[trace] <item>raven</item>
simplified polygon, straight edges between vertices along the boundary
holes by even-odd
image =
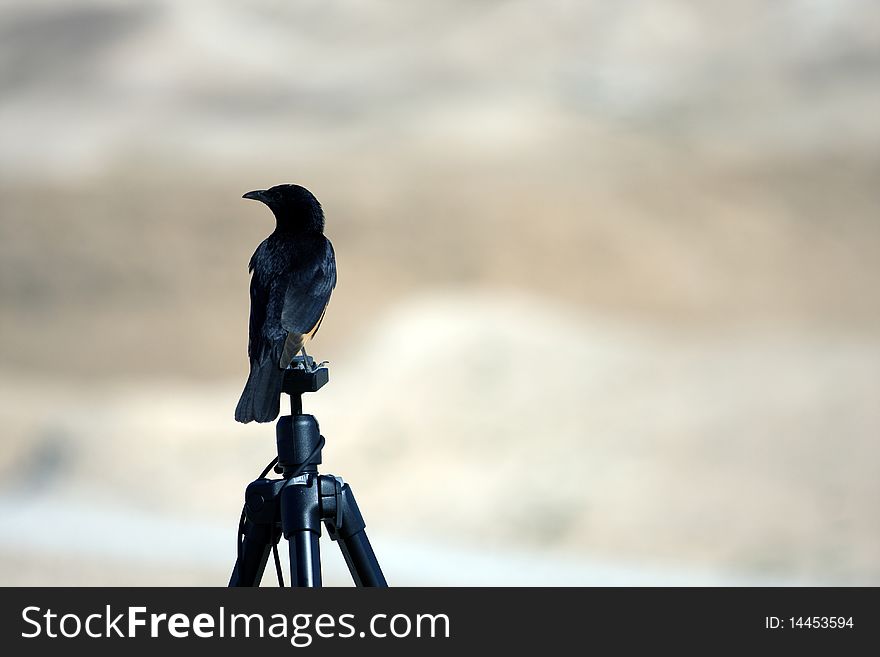
[[[303,344],[318,331],[336,281],[336,263],[332,243],[323,235],[324,217],[321,205],[311,192],[299,185],[285,184],[244,194],[242,198],[257,200],[268,206],[276,218],[276,227],[273,233],[259,245],[250,260],[249,269],[252,274],[250,289],[251,306],[248,353],[250,361],[250,373],[235,412],[235,419],[240,422],[270,422],[278,416],[284,371],[301,350],[304,356],[304,366],[310,367]]]

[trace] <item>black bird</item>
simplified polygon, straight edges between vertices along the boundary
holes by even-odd
[[[252,274],[250,289],[251,305],[248,354],[250,361],[250,373],[235,412],[235,419],[240,422],[270,422],[278,416],[284,371],[301,350],[304,356],[304,365],[309,365],[303,344],[318,331],[336,281],[335,255],[331,242],[323,235],[324,219],[322,207],[312,193],[299,185],[286,184],[244,194],[243,198],[261,201],[269,207],[276,219],[276,227],[273,233],[258,246],[249,263],[249,270]]]

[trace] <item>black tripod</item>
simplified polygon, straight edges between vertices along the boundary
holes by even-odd
[[[290,396],[291,415],[279,417],[276,429],[277,457],[245,490],[245,502],[239,526],[237,560],[229,583],[230,587],[259,586],[271,549],[280,585],[284,585],[277,547],[282,533],[289,544],[291,587],[321,587],[320,540],[322,520],[332,540],[338,543],[355,584],[366,587],[388,587],[365,532],[365,524],[350,487],[340,477],[318,474],[317,465],[322,462],[321,450],[325,442],[314,416],[302,413],[302,393],[315,392],[329,381],[327,368],[308,369],[312,358],[300,357],[294,360],[304,367],[286,370],[282,390]],[[266,479],[266,475],[272,467],[282,479]]]

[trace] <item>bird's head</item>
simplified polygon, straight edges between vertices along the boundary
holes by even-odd
[[[244,194],[242,198],[260,201],[269,207],[276,217],[278,228],[282,230],[305,231],[312,230],[323,231],[324,225],[324,217],[322,208],[319,202],[313,194],[303,187],[295,184],[284,184],[274,186],[268,189],[252,191]]]

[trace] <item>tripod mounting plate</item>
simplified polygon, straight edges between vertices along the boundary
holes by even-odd
[[[282,388],[282,392],[291,395],[298,395],[307,392],[315,392],[329,382],[329,370],[325,367],[320,367],[312,371],[307,371],[303,369],[289,369],[285,370]]]

